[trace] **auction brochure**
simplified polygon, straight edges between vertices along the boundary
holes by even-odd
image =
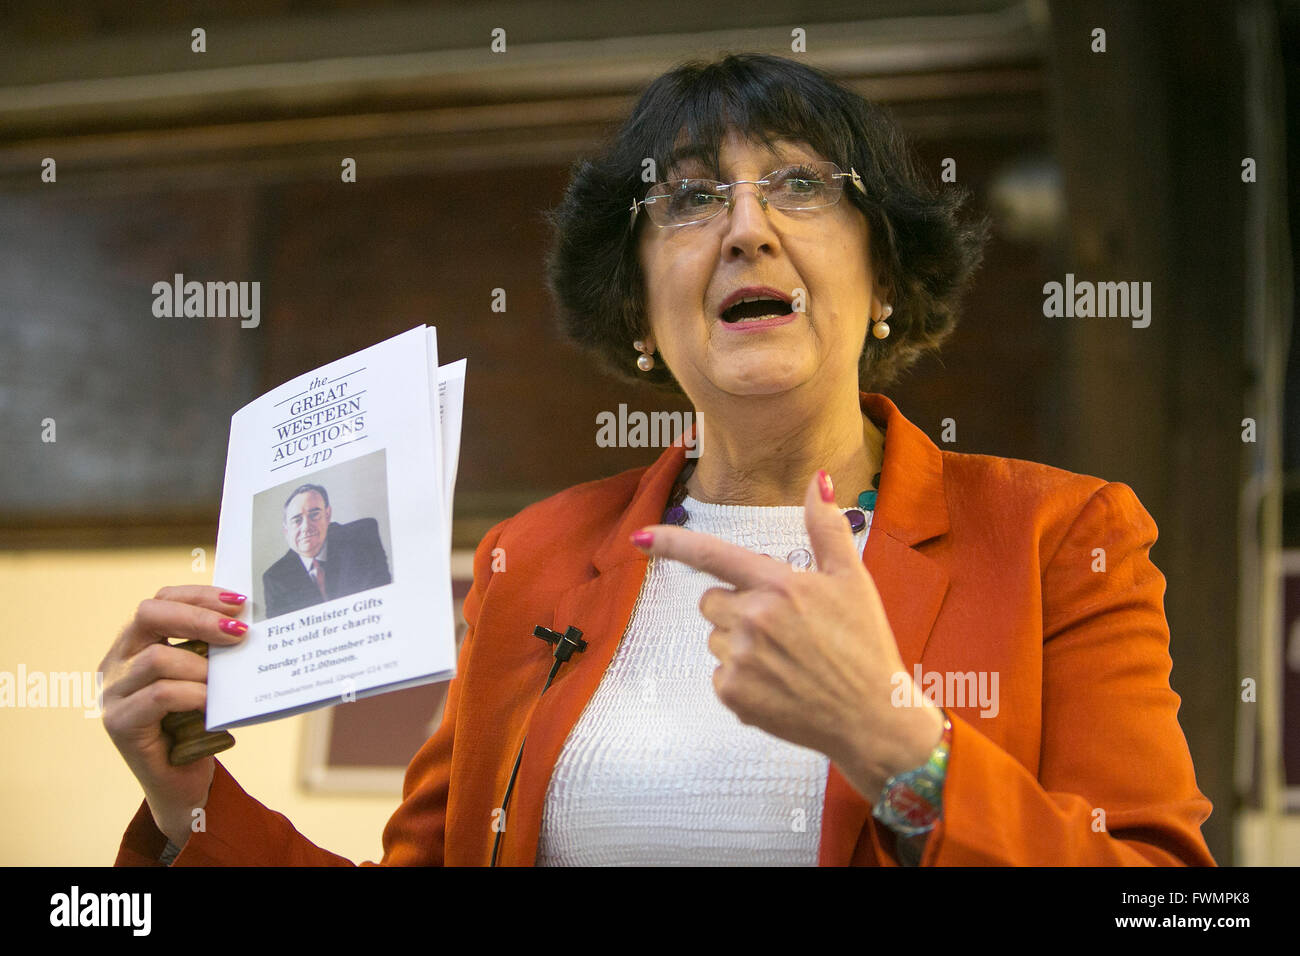
[[[438,367],[436,329],[421,326],[291,380],[240,409],[232,418],[214,569],[214,583],[249,596],[240,618],[250,627],[238,646],[210,646],[206,729],[233,728],[455,676],[455,626],[450,569],[451,515],[462,420],[465,360]]]

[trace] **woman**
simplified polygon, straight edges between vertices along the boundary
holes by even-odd
[[[1171,688],[1162,576],[1147,557],[1157,529],[1128,487],[1023,461],[942,452],[876,392],[953,329],[956,297],[979,260],[984,231],[958,222],[959,196],[933,193],[912,170],[901,138],[880,111],[805,66],[770,56],[737,56],[675,70],[651,84],[604,156],[578,166],[555,222],[551,282],[569,333],[620,372],[683,391],[699,414],[693,459],[679,443],[648,467],[570,488],[495,526],[479,545],[464,614],[470,626],[440,728],[411,762],[401,804],[384,833],[384,864],[737,863],[824,864],[1214,864],[1199,830],[1212,807],[1198,789]],[[118,862],[345,864],[250,797],[215,760],[171,769],[157,723],[165,713],[204,706],[205,662],[161,643],[158,635],[235,643],[241,596],[184,586],[145,601],[104,662],[107,728],[147,794],[124,839]],[[207,806],[208,830],[190,834],[191,808]],[[551,627],[546,644],[527,635],[534,622]]]

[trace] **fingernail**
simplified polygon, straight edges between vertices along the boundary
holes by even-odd
[[[827,503],[833,503],[835,497],[833,485],[829,474],[823,469],[819,469],[817,476],[819,487],[822,500]]]
[[[634,545],[638,547],[650,547],[653,542],[653,533],[643,530],[635,532],[631,535],[631,540]]]
[[[231,604],[242,604],[247,600],[246,596],[235,592],[223,592],[218,596],[222,603]]]
[[[236,636],[241,636],[246,633],[248,629],[248,625],[240,621],[227,618],[221,620],[218,625],[219,629],[228,634]]]

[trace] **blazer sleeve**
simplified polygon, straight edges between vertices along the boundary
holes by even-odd
[[[191,835],[171,866],[353,866],[349,859],[319,847],[296,830],[285,815],[275,812],[247,794],[218,760],[206,810],[206,829]],[[435,734],[426,742],[407,769],[402,802],[387,825],[383,835],[384,856],[379,864],[367,861],[360,865],[439,865],[443,863],[445,817],[461,680],[451,680],[442,720]],[[154,822],[146,801],[142,801],[122,840],[115,866],[158,866],[167,841]],[[475,553],[473,582],[462,609],[468,625],[459,658],[461,667],[467,661],[482,600],[491,572],[491,553],[506,522],[500,523],[485,536]]]
[[[392,580],[386,552],[383,547],[377,518],[364,518],[353,522],[351,528],[351,540],[357,551],[355,572],[356,580],[349,583],[349,593],[389,584]]]
[[[1198,788],[1189,749],[1177,718],[1180,700],[1170,685],[1169,631],[1163,604],[1165,579],[1148,557],[1158,529],[1129,486],[1111,482],[1099,488],[1084,505],[1042,573],[1043,649],[1041,750],[1037,776],[965,720],[955,715],[941,820],[927,842],[920,865],[1216,865],[1199,829],[1213,808]],[[1098,548],[1104,549],[1105,571],[1100,568]]]

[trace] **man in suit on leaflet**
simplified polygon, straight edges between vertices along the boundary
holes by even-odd
[[[375,518],[364,518],[346,524],[332,523],[328,492],[322,485],[304,484],[292,491],[284,506],[282,527],[289,550],[262,574],[268,619],[329,600],[391,583],[391,576]]]

